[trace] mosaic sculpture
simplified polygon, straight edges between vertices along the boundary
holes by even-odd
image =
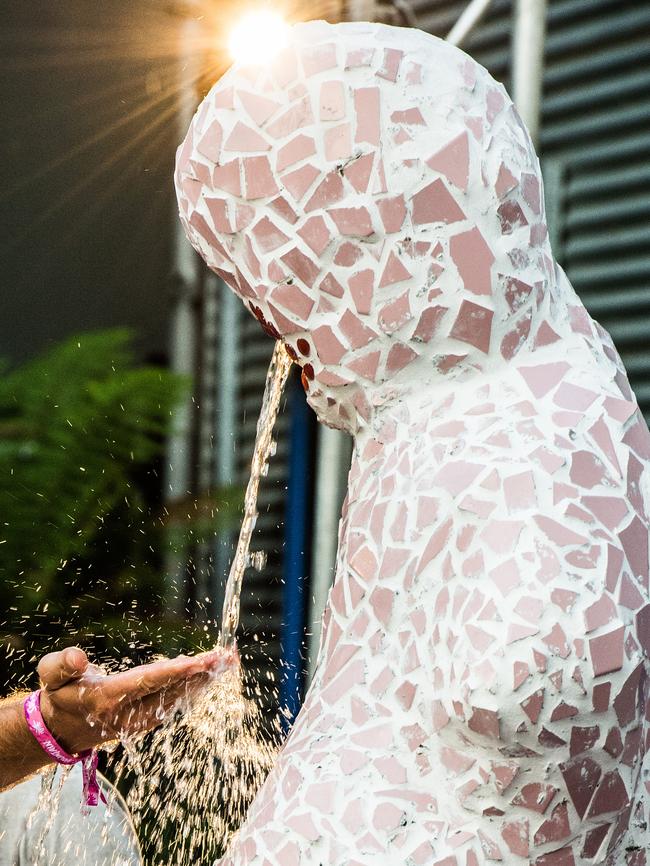
[[[648,654],[650,643],[646,469],[650,460],[650,436],[609,335],[591,319],[551,255],[539,167],[530,139],[503,87],[463,52],[421,32],[376,25],[312,23],[293,28],[290,44],[269,67],[234,67],[215,85],[201,106],[178,153],[176,180],[182,222],[194,247],[301,365],[309,402],[323,422],[354,434],[355,449],[340,529],[336,579],[329,598],[317,672],[287,744],[223,862],[224,866],[476,866],[493,862],[555,866],[646,864],[649,781],[643,753],[649,741]]]

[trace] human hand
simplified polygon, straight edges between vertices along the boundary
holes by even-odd
[[[83,650],[73,647],[43,656],[37,669],[41,682],[41,711],[46,725],[57,741],[72,755],[94,747],[121,734],[140,733],[157,726],[181,698],[190,698],[212,679],[238,663],[236,653],[217,649],[191,657],[183,656],[159,661],[114,674],[108,675],[100,668],[90,663]]]

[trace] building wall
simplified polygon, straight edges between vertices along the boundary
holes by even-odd
[[[643,0],[549,0],[539,151],[544,174],[546,202],[554,252],[591,314],[610,332],[627,367],[633,389],[647,418],[650,414],[650,46],[646,35],[650,26],[650,6]],[[513,10],[513,0],[492,0],[488,13],[463,46],[509,89]],[[411,6],[421,28],[440,36],[446,35],[466,3],[413,0]]]
[[[0,298],[0,356],[16,363],[31,357],[51,343],[84,330],[127,325],[135,331],[141,356],[164,358],[167,351],[171,230],[175,215],[172,175],[176,133],[172,121],[175,108],[173,18],[163,5],[140,0],[113,0],[109,3],[89,3],[84,0],[49,3],[44,0],[3,4],[0,49],[3,69],[0,84],[3,134],[0,138]]]

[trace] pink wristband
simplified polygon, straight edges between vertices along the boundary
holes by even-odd
[[[97,780],[97,753],[95,749],[86,750],[75,756],[70,754],[61,746],[48,729],[43,719],[40,706],[41,689],[28,695],[23,704],[25,717],[28,728],[43,750],[56,762],[63,765],[71,765],[82,762],[84,804],[88,806],[96,806],[100,797],[105,802]]]

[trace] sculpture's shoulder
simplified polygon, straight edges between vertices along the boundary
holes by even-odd
[[[360,452],[351,479],[347,525],[348,554],[364,544],[373,548],[378,559],[385,549],[406,544],[414,552],[443,519],[460,530],[471,524],[474,533],[503,545],[505,527],[523,525],[529,534],[552,531],[550,520],[587,539],[611,537],[611,543],[620,545],[618,534],[630,522],[648,525],[647,467],[650,463],[650,433],[631,392],[623,393],[614,380],[601,380],[592,366],[549,358],[542,363],[511,367],[507,376],[497,376],[473,389],[459,388],[440,403],[411,412],[406,421],[387,423],[383,441],[369,438]]]

